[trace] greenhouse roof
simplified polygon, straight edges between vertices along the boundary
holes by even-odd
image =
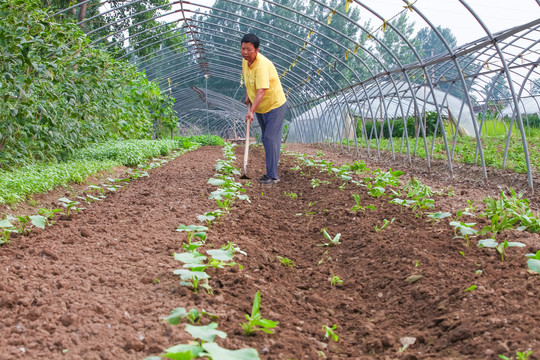
[[[528,172],[531,172],[523,118],[534,111],[512,106],[540,92],[540,0],[525,0],[530,11],[506,28],[489,25],[478,4],[462,0],[455,0],[436,3],[450,27],[441,26],[428,2],[391,0],[383,3],[378,1],[342,0],[321,1],[315,0],[199,0],[181,1],[134,0],[130,2],[85,0],[58,11],[55,16],[73,17],[91,40],[91,44],[115,51],[117,58],[129,60],[160,85],[161,91],[176,98],[175,108],[183,128],[195,133],[233,134],[244,129],[242,104],[244,95],[239,49],[242,36],[248,32],[255,33],[261,38],[261,51],[275,64],[289,103],[288,121],[301,121],[290,129],[313,136],[304,141],[342,143],[344,133],[356,137],[370,136],[359,130],[371,119],[387,122],[397,118],[416,117],[417,127],[426,112],[436,111],[446,146],[455,146],[457,133],[448,133],[443,121],[450,118],[465,129],[464,134],[476,137],[479,151],[478,161],[487,177],[480,138],[481,130],[476,121],[479,112],[483,117],[496,105],[498,110],[505,106],[518,111],[503,111],[520,130]],[[452,30],[464,24],[476,29],[478,36],[459,46]],[[305,121],[307,114],[333,113],[332,130],[322,118]],[[350,116],[360,118],[359,124],[351,124]],[[447,158],[448,168],[452,172],[452,158]],[[343,131],[344,126],[353,127],[356,131]],[[345,103],[350,113],[340,111]],[[431,167],[428,154],[426,164]]]

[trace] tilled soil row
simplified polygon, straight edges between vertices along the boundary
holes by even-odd
[[[170,255],[180,250],[186,235],[174,231],[179,224],[197,224],[196,216],[218,207],[207,197],[216,187],[207,184],[222,148],[199,148],[152,172],[149,179],[140,179],[69,220],[19,239],[0,250],[0,258],[6,270],[0,280],[0,329],[7,335],[0,339],[1,359],[34,358],[107,359],[142,359],[171,346],[191,340],[182,325],[170,326],[159,319],[177,307],[203,309],[218,316],[216,321],[228,337],[217,342],[229,349],[255,347],[263,359],[398,359],[497,359],[499,354],[511,355],[530,348],[540,356],[539,276],[527,273],[523,254],[537,250],[540,245],[538,234],[507,232],[508,240],[523,241],[528,247],[511,250],[503,263],[491,249],[477,249],[473,240],[468,248],[454,234],[447,221],[431,222],[391,203],[387,197],[371,198],[364,188],[349,184],[340,189],[343,182],[313,168],[290,169],[297,165],[292,157],[284,155],[280,164],[281,183],[263,186],[255,180],[264,173],[264,152],[259,146],[251,149],[248,172],[253,181],[245,184],[252,203],[237,200],[230,213],[211,225],[204,249],[217,248],[231,241],[248,254],[235,256],[241,267],[208,270],[214,294],[194,294],[190,288],[179,285],[179,278],[171,272],[182,265]],[[262,292],[262,317],[281,322],[273,335],[258,333],[250,338],[243,335],[239,325],[250,310],[256,291]],[[469,189],[455,187],[453,196],[436,196],[436,210],[455,212],[466,205]],[[324,247],[323,227],[331,236],[341,233],[341,245]],[[353,192],[361,197],[362,205],[373,205],[377,209],[353,212]],[[337,324],[338,343],[326,338],[322,327]],[[330,182],[314,188],[310,180],[314,178]],[[414,343],[405,348],[400,340],[414,337]],[[284,266],[279,258],[292,259],[294,267]],[[330,279],[337,275],[344,283],[332,286]],[[237,167],[241,168],[241,148],[237,148]],[[394,221],[380,232],[383,219]],[[474,292],[464,290],[476,284]],[[336,164],[344,158],[335,156]]]

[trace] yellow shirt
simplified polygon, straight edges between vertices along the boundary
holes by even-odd
[[[243,59],[242,64],[243,76],[248,96],[252,103],[255,98],[258,89],[267,89],[265,94],[256,111],[258,113],[266,113],[281,106],[287,101],[281,85],[278,74],[272,62],[260,53],[258,53],[255,60],[250,67],[248,65],[247,60]]]

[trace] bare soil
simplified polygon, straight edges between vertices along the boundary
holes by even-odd
[[[204,249],[217,248],[232,241],[248,254],[236,256],[242,267],[208,270],[214,295],[182,286],[173,271],[183,266],[171,256],[180,250],[186,234],[174,231],[179,225],[199,224],[196,216],[218,208],[208,196],[216,188],[206,182],[214,175],[216,160],[223,157],[221,147],[203,147],[150,172],[150,177],[139,179],[69,218],[59,216],[53,226],[14,239],[0,250],[0,359],[139,359],[158,354],[165,348],[192,340],[182,324],[173,327],[160,319],[176,307],[203,309],[218,316],[216,321],[228,337],[216,341],[228,349],[254,347],[264,359],[499,359],[499,354],[515,356],[516,351],[534,350],[531,359],[540,359],[540,276],[527,271],[525,254],[540,249],[540,235],[507,230],[501,237],[527,244],[525,248],[510,248],[503,263],[493,249],[478,249],[474,238],[469,246],[455,238],[448,221],[430,222],[407,209],[390,204],[388,197],[371,198],[364,188],[350,184],[340,190],[343,183],[313,169],[290,170],[297,164],[292,156],[283,155],[280,165],[281,183],[263,186],[255,180],[264,173],[264,150],[252,146],[248,172],[253,181],[246,188],[252,202],[237,201],[230,212],[211,226]],[[411,167],[402,179],[415,176],[435,190],[453,191],[454,196],[436,195],[434,210],[455,212],[466,207],[469,198],[482,208],[481,198],[497,195],[501,188],[482,182],[447,178]],[[244,337],[239,325],[250,310],[256,290],[262,291],[262,317],[280,322],[275,333]],[[324,149],[324,158],[339,164],[354,161],[353,156]],[[341,244],[333,247],[316,246],[326,242],[320,231],[324,228],[332,235],[341,233]],[[352,212],[353,192],[360,195],[363,205],[372,204],[377,210]],[[338,343],[326,339],[321,327],[337,324]],[[291,144],[287,149],[315,155],[316,148]],[[401,338],[412,337],[415,343],[403,349]],[[313,188],[312,177],[331,182]],[[283,266],[278,257],[292,259],[294,267]],[[375,231],[385,220],[395,219],[385,230]],[[329,278],[336,274],[344,283],[332,286]],[[238,168],[242,167],[242,148],[237,148]],[[468,219],[483,227],[485,219]],[[532,196],[531,207],[538,208],[537,198]],[[474,292],[464,290],[476,284]],[[381,166],[370,161],[369,168]]]

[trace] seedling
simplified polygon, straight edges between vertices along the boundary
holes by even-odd
[[[336,342],[338,342],[339,338],[338,334],[334,331],[337,329],[337,324],[333,324],[333,326],[331,327],[324,325],[323,324],[322,329],[325,333],[325,338],[328,338]]]
[[[336,285],[341,284],[343,283],[343,279],[342,281],[339,276],[334,275],[329,279],[331,283],[331,285]]]
[[[530,259],[527,262],[530,271],[532,271],[536,272],[540,274],[540,250],[535,254],[526,254],[525,256]]]
[[[391,204],[395,204],[400,205],[400,211],[402,214],[404,206],[405,207],[409,207],[417,202],[415,201],[417,200],[411,200],[405,199],[395,198],[390,201]]]
[[[288,267],[294,267],[295,265],[294,261],[286,257],[277,256],[277,257],[283,265],[284,265]]]
[[[207,240],[206,239],[206,235],[205,231],[209,230],[208,229],[208,228],[204,226],[192,225],[180,225],[176,230],[176,231],[183,232],[185,231],[187,236],[188,244],[188,245],[192,245],[192,241],[195,236],[205,240],[201,240],[203,241]]]
[[[47,218],[48,219],[52,219],[56,213],[59,213],[63,211],[60,209],[54,209],[40,208],[37,213]]]
[[[245,317],[248,322],[240,324],[243,330],[245,335],[251,335],[255,333],[255,331],[262,331],[269,334],[275,333],[271,329],[275,328],[279,323],[278,322],[262,318],[260,313],[261,297],[260,291],[257,291],[256,296],[255,294],[251,315],[246,314]]]
[[[379,228],[377,224],[375,227],[375,231],[378,232],[384,230],[388,225],[393,223],[395,220],[395,218],[392,218],[389,222],[387,219],[383,219],[383,225]]]
[[[494,248],[498,251],[501,256],[501,260],[504,261],[504,256],[507,248],[510,247],[523,247],[526,245],[520,242],[508,242],[506,238],[503,243],[498,243],[492,238],[489,239],[479,240],[478,243],[478,247],[485,247]]]
[[[62,206],[63,205],[66,209],[66,216],[70,218],[72,210],[75,213],[81,210],[84,210],[84,208],[80,208],[76,206],[77,204],[78,206],[79,202],[70,200],[64,197],[63,197],[59,199],[58,200]]]
[[[469,246],[469,236],[477,233],[477,230],[473,228],[476,223],[466,223],[454,221],[453,221],[449,224],[454,227],[454,238],[461,238],[466,240],[466,245]],[[459,230],[461,234],[462,235],[458,237],[457,232]]]
[[[208,283],[209,275],[203,271],[192,271],[188,269],[178,269],[173,271],[173,273],[180,276],[182,281],[180,283],[181,285],[188,286],[192,286],[195,293],[198,293],[199,286],[205,288],[210,295],[214,292]],[[200,284],[198,283],[202,280],[206,281]]]
[[[180,307],[171,311],[170,315],[163,318],[167,322],[172,325],[177,325],[186,317],[191,324],[199,323],[204,315],[206,315],[213,319],[217,319],[216,315],[209,313],[204,310],[199,311],[193,308],[188,312],[184,307]]]
[[[311,180],[311,186],[314,188],[320,186],[322,184],[327,184],[331,183],[329,181],[321,180],[317,178]]]
[[[247,253],[243,251],[237,246],[234,243],[230,242],[226,242],[228,243],[220,248],[223,250],[230,250],[234,253],[238,252],[239,253],[247,256]]]
[[[0,220],[0,227],[1,233],[0,244],[8,244],[11,236],[12,231],[13,232],[17,232],[17,230],[13,224],[12,225],[11,221],[16,220],[13,216],[8,215],[6,219]]]
[[[341,243],[339,240],[341,236],[341,233],[335,234],[337,235],[333,238],[330,236],[326,230],[327,229],[322,229],[321,231],[326,239],[330,241],[327,243],[321,244],[316,246],[335,246]]]
[[[206,251],[212,258],[208,263],[208,267],[213,267],[222,269],[226,266],[233,266],[238,264],[236,262],[232,262],[234,255],[235,251],[230,249],[211,249]]]
[[[473,285],[468,288],[463,291],[467,292],[471,292],[477,289],[477,285]]]
[[[427,216],[428,217],[431,219],[435,220],[437,222],[441,221],[440,220],[451,216],[451,213],[449,212],[437,212],[433,213],[428,213]]]
[[[354,201],[356,204],[351,209],[352,212],[356,212],[361,210],[364,211],[367,209],[361,205],[360,204],[360,195],[356,194],[353,194]]]

